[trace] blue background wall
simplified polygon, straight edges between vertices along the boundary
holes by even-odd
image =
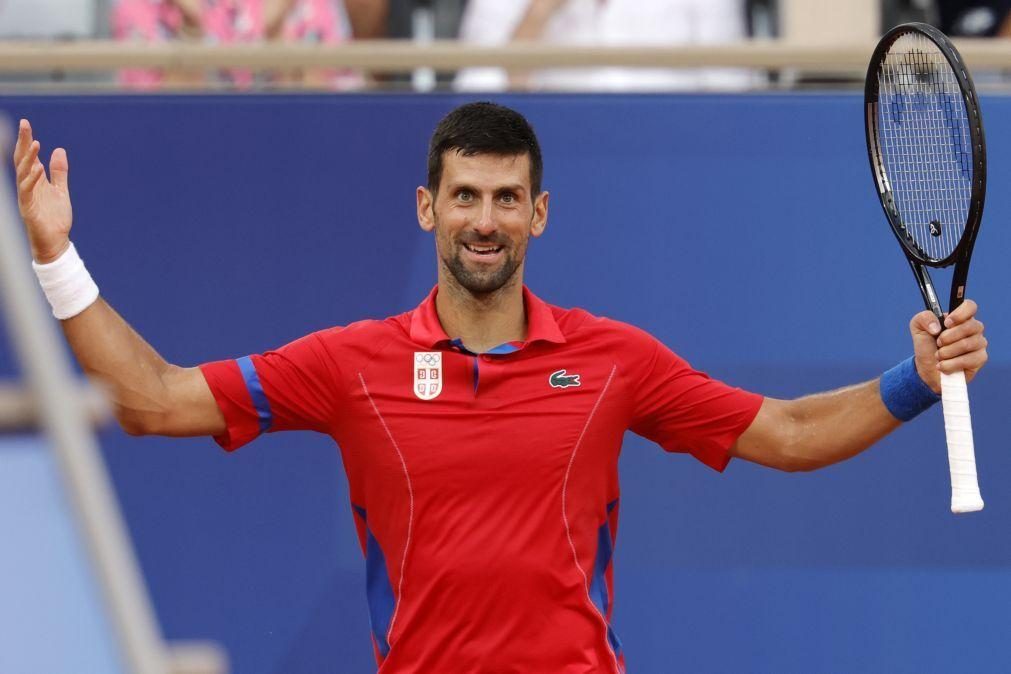
[[[630,434],[622,455],[623,514],[616,557],[616,623],[632,672],[1000,672],[1011,668],[1007,606],[1011,600],[1011,461],[1009,457],[1007,267],[1011,139],[1011,99],[984,100],[990,156],[990,193],[968,293],[980,302],[991,346],[991,363],[970,390],[985,511],[956,518],[949,513],[947,464],[939,408],[910,423],[871,451],[847,463],[813,474],[789,475],[737,462],[722,476],[683,456],[672,456]],[[501,99],[526,113],[541,135],[552,202],[548,233],[531,247],[528,282],[542,298],[637,323],[714,376],[768,395],[792,396],[871,378],[910,353],[906,322],[922,306],[913,280],[879,210],[866,163],[860,97],[847,95],[762,96],[512,97]],[[108,300],[169,360],[184,365],[265,350],[322,327],[411,309],[434,282],[433,242],[415,225],[413,188],[424,181],[426,141],[438,118],[464,98],[384,95],[332,97],[0,97],[0,110],[32,120],[46,156],[57,145],[68,147],[75,212],[74,239]],[[165,633],[169,638],[216,638],[228,648],[238,674],[372,672],[363,572],[338,454],[329,439],[306,434],[273,434],[230,456],[206,439],[131,438],[107,428],[103,446]],[[16,373],[7,343],[0,346],[0,375]]]

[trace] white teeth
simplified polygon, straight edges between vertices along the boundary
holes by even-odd
[[[498,246],[477,246],[466,244],[465,245],[468,249],[476,253],[490,253],[498,251],[501,248]]]

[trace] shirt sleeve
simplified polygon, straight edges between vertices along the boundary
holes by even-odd
[[[755,418],[763,400],[762,396],[732,387],[692,368],[663,344],[650,337],[653,343],[652,354],[632,382],[633,398],[632,431],[661,445],[666,451],[688,453],[718,471],[724,470],[730,459],[730,447]]]
[[[329,434],[333,417],[344,394],[340,369],[320,333],[313,333],[275,350],[236,359],[204,363],[200,368],[226,421],[226,431],[213,439],[225,450],[232,451],[258,437],[261,433],[285,430],[312,430]]]

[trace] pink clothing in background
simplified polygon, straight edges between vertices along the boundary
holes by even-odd
[[[183,24],[183,13],[173,0],[118,0],[112,14],[112,32],[116,39],[149,42],[161,42],[179,39]],[[263,42],[267,39],[264,21],[264,0],[203,0],[201,18],[204,42],[222,44]],[[340,0],[294,0],[283,21],[278,39],[285,42],[341,43],[350,39],[350,29]],[[134,88],[157,88],[165,77],[160,70],[142,69],[126,69],[121,72],[121,83]],[[254,74],[248,70],[232,69],[217,74],[218,81],[232,83],[239,87],[247,87],[254,83]],[[344,73],[328,72],[328,78],[336,88],[349,79]]]

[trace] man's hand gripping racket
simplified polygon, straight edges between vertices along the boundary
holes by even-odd
[[[967,300],[946,317],[942,328],[932,311],[924,311],[914,316],[909,324],[914,346],[916,368],[924,382],[943,397],[943,380],[948,377],[961,375],[970,382],[987,361],[987,341],[983,334],[983,324],[976,318],[977,306],[971,299]],[[958,402],[950,400],[951,390],[942,403],[946,416],[945,421],[949,450],[949,463],[952,474],[954,512],[969,512],[980,508],[965,509],[962,505],[959,479],[964,473],[965,467],[958,464],[958,454],[950,451],[953,446],[958,450],[960,437],[952,438],[952,432],[959,432],[959,418],[950,419],[952,412],[958,413]],[[971,449],[972,435],[967,397],[962,404],[966,406],[963,426]],[[974,462],[968,467],[972,471],[969,495],[977,494]]]
[[[939,339],[939,359],[955,357],[940,373],[939,383],[942,399],[952,485],[952,511],[957,513],[981,510],[983,505],[978,486],[965,372],[975,372],[957,349],[968,348],[961,340],[982,329],[974,318],[975,304],[963,303],[970,258],[982,215],[986,183],[985,142],[977,95],[970,75],[961,58],[947,37],[930,25],[913,23],[895,27],[882,38],[870,60],[865,87],[865,122],[868,153],[878,195],[888,221],[907,258],[930,314],[916,317],[949,328]],[[949,317],[944,315],[927,268],[955,265],[949,302]],[[931,378],[918,354],[917,369],[929,384]]]

